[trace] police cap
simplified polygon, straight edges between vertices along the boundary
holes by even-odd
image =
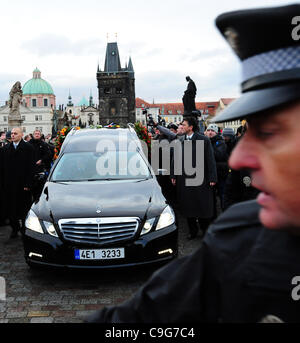
[[[300,99],[300,4],[286,6],[263,8],[230,12],[222,14],[216,18],[216,25],[235,53],[241,61],[242,67],[242,78],[241,89],[242,95],[221,112],[213,121],[221,122],[244,118],[281,105]]]

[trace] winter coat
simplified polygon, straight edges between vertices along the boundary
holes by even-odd
[[[225,180],[228,174],[228,160],[229,156],[227,152],[227,148],[226,144],[224,140],[221,136],[217,134],[217,135],[211,138],[210,138],[214,152],[216,163],[218,180]]]
[[[249,172],[245,170],[235,171],[237,170],[230,170],[225,184],[224,191],[224,209],[226,209],[230,206],[236,203],[244,201],[251,200],[256,198],[259,192],[259,190],[251,186],[251,176]]]
[[[194,253],[169,264],[153,274],[149,281],[137,292],[135,296],[121,305],[104,308],[87,318],[87,322],[116,323],[186,323],[196,324],[206,322],[250,322],[255,323],[267,321],[268,316],[272,316],[283,322],[299,322],[300,310],[299,294],[299,284],[300,236],[293,235],[283,230],[270,230],[263,227],[258,218],[259,206],[255,201],[248,201],[233,206],[221,215],[209,229],[200,248]],[[299,276],[295,283],[295,276]]]
[[[41,140],[31,139],[29,143],[34,149],[34,161],[36,162],[40,160],[43,162],[39,165],[35,165],[35,169],[34,174],[41,172],[50,165],[51,155],[51,153],[50,148],[47,143]]]
[[[191,142],[179,141],[182,147],[182,155],[181,162],[175,151],[174,153],[172,173],[175,173],[175,167],[179,160],[182,165],[182,175],[175,175],[171,176],[176,179],[176,195],[180,211],[184,217],[189,218],[193,217],[202,218],[212,218],[214,213],[214,191],[209,182],[217,182],[217,175],[216,164],[213,150],[211,144],[210,139],[203,135],[197,132],[194,132]],[[204,167],[204,178],[201,185],[188,186],[187,183],[188,182],[195,178],[195,174],[190,176],[186,174],[184,164],[185,160],[184,153],[184,146],[187,142],[192,144],[192,161],[187,161],[189,165],[195,168],[196,166],[196,153],[200,154],[196,149],[196,143],[199,139],[204,142],[204,166],[198,166],[197,169]]]
[[[9,143],[1,149],[0,173],[1,187],[4,193],[4,197],[6,200],[6,210],[7,217],[11,217],[21,219],[25,216],[31,205],[31,193],[28,191],[24,191],[24,188],[29,188],[31,189],[33,181],[34,159],[34,151],[31,145],[25,141],[21,140],[15,150],[13,143]]]

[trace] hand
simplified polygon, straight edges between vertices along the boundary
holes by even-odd
[[[176,184],[176,179],[172,178],[171,179],[172,185],[175,186]]]
[[[210,186],[212,187],[216,185],[216,182],[210,182]]]
[[[26,187],[24,187],[24,191],[30,191],[30,188]]]
[[[42,160],[38,160],[36,163],[36,165],[40,165],[42,162]]]

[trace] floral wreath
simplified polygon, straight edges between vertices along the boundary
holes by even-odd
[[[58,157],[61,149],[61,147],[67,135],[73,128],[74,127],[64,127],[64,128],[58,131],[55,140],[54,158],[55,161]],[[79,127],[75,127],[76,130],[78,130],[81,128]]]
[[[147,145],[149,157],[150,157],[151,147],[151,134],[149,133],[147,128],[140,123],[134,123],[134,128],[137,134],[138,138],[146,143]],[[64,127],[64,128],[58,131],[55,140],[54,159],[55,161],[58,157],[61,149],[61,147],[65,139],[68,134],[74,127]],[[120,128],[120,125],[119,125],[113,123],[109,124],[103,128]],[[101,125],[97,125],[95,126],[90,126],[87,128],[94,129],[99,129],[104,127]],[[80,127],[76,126],[74,130],[80,130]]]
[[[152,137],[148,130],[146,126],[144,126],[139,122],[138,122],[134,124],[134,128],[136,132],[139,139],[143,141],[147,144],[148,152],[148,160],[151,156],[151,137]]]

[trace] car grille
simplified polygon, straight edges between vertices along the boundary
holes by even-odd
[[[95,244],[102,245],[109,243],[130,240],[136,234],[139,224],[139,218],[129,217],[116,217],[112,218],[91,218],[69,219],[62,219],[58,221],[59,228],[66,240],[74,242]]]

